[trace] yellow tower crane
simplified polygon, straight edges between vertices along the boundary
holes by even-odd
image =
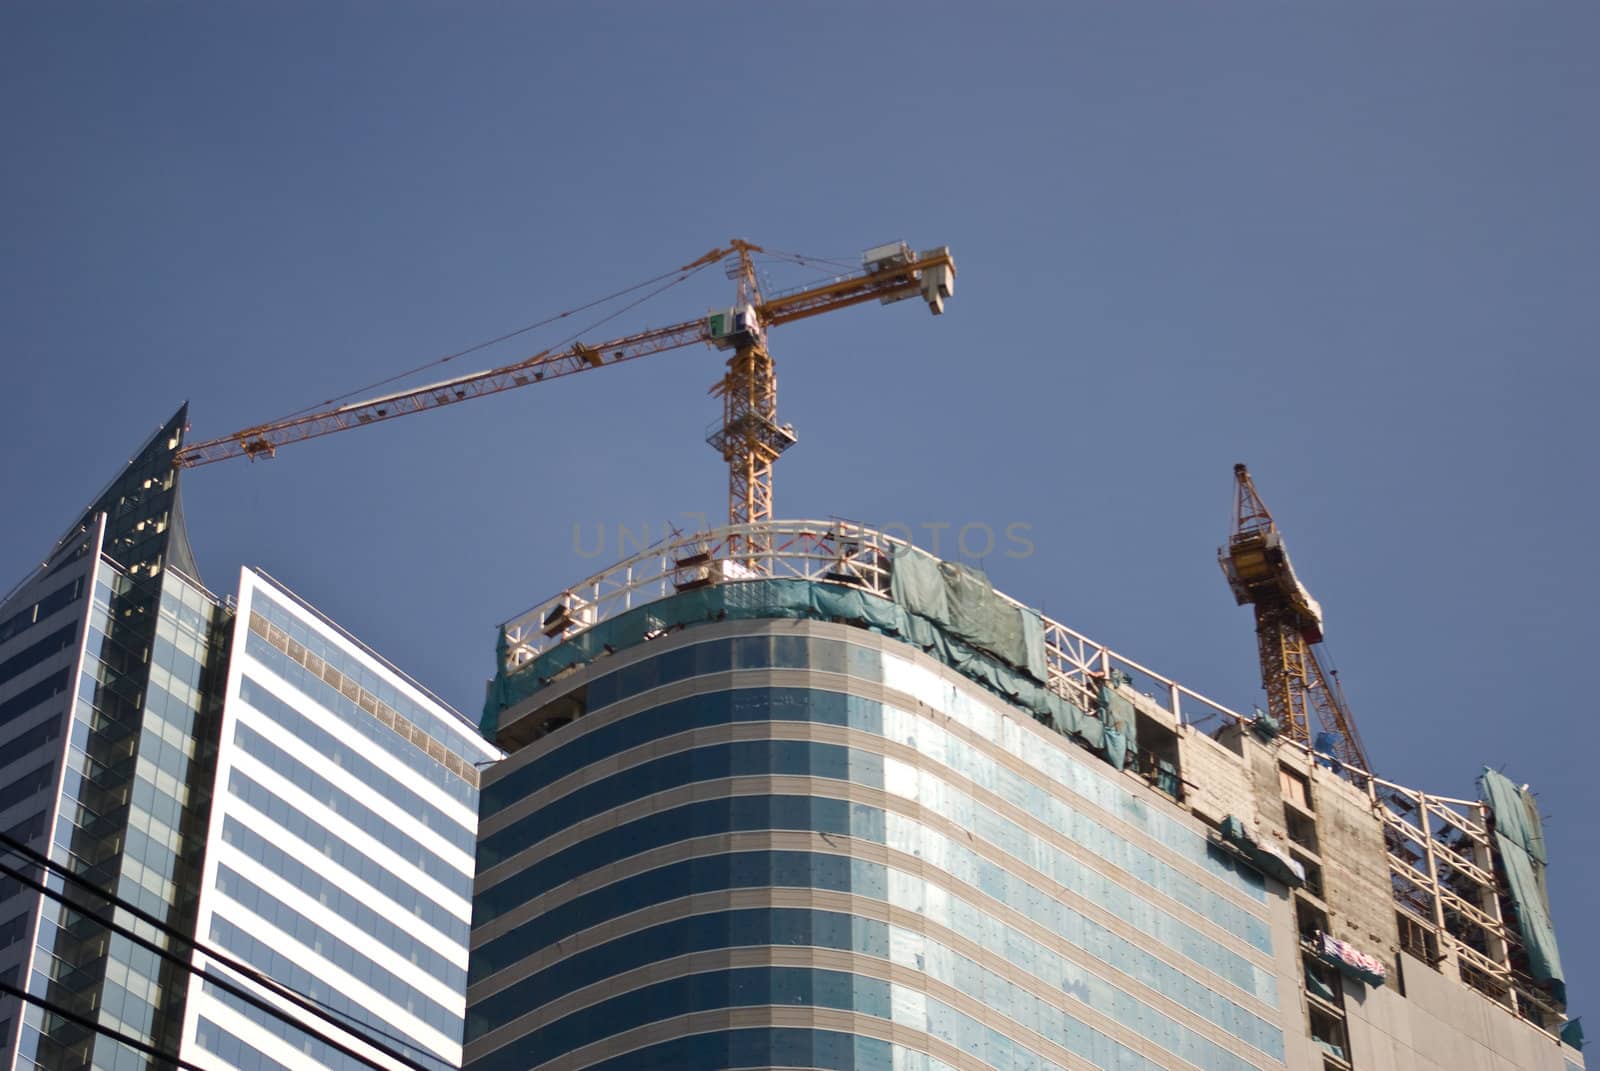
[[[577,342],[559,351],[543,351],[513,363],[416,388],[242,429],[229,435],[185,447],[175,456],[178,467],[193,467],[237,457],[272,457],[280,446],[699,343],[730,351],[726,373],[711,391],[722,399],[723,419],[707,439],[729,465],[729,523],[758,526],[772,518],[772,465],[796,439],[792,426],[777,423],[776,376],[765,338],[772,327],[874,300],[886,304],[920,296],[937,316],[954,289],[955,263],[946,246],[915,254],[904,242],[875,247],[864,252],[860,270],[819,285],[767,297],[761,293],[752,255],[765,252],[760,246],[736,238],[679,269],[684,274],[721,261],[731,261],[727,274],[738,282],[735,305],[707,317],[592,344]],[[752,562],[768,550],[758,529],[746,534],[746,553]]]
[[[1232,531],[1227,545],[1218,550],[1219,561],[1238,605],[1253,605],[1262,678],[1267,697],[1267,712],[1291,739],[1313,746],[1311,713],[1315,711],[1321,750],[1327,750],[1340,761],[1370,774],[1371,768],[1353,720],[1334,679],[1324,671],[1313,646],[1324,640],[1321,607],[1294,573],[1279,530],[1244,464],[1236,464]]]

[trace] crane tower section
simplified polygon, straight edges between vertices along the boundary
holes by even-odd
[[[955,265],[944,247],[918,255],[904,242],[874,247],[862,254],[862,279],[872,283],[865,287],[850,279],[824,287],[767,300],[762,294],[751,255],[761,248],[737,238],[730,243],[735,256],[727,274],[738,282],[736,306],[708,316],[707,338],[717,349],[731,350],[725,375],[710,391],[723,402],[722,419],[707,433],[707,442],[721,455],[729,470],[729,521],[734,526],[753,526],[743,538],[748,563],[755,568],[770,549],[762,533],[773,515],[772,469],[777,458],[798,440],[792,425],[777,421],[777,384],[774,363],[766,344],[766,327],[876,297],[883,305],[921,295],[934,315],[940,314],[953,289]]]
[[[1247,466],[1236,463],[1233,523],[1228,544],[1218,550],[1219,562],[1238,605],[1253,605],[1263,686],[1267,697],[1267,712],[1292,740],[1327,751],[1343,762],[1367,773],[1372,772],[1352,719],[1329,674],[1325,673],[1313,646],[1323,640],[1322,608],[1294,572],[1279,529],[1255,488]],[[1318,733],[1313,738],[1313,714]]]

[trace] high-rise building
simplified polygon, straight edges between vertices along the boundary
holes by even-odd
[[[374,1037],[428,1067],[459,1065],[479,769],[498,755],[462,717],[268,576],[243,569],[236,599],[217,599],[201,585],[186,536],[173,458],[186,428],[182,409],[145,446],[0,607],[0,829],[161,922],[159,929],[120,909],[107,926],[104,902],[79,894],[69,907],[29,886],[39,872],[8,851],[0,858],[25,874],[0,881],[0,981],[23,988],[42,1005],[0,995],[0,1067],[128,1069],[172,1066],[116,1035],[200,1065],[244,1071],[359,1066],[356,1061],[189,970],[195,963],[232,978],[182,939],[193,936],[314,1000],[352,1026],[318,1028],[369,1056],[361,1038]],[[113,927],[123,926],[172,954],[166,958]]]
[[[865,1071],[1058,1071],[1442,1069],[1573,1071],[1583,1066],[1564,1013],[1561,969],[1542,889],[1543,843],[1525,793],[1489,773],[1484,802],[1443,799],[1344,768],[1078,634],[993,590],[981,575],[851,524],[773,523],[753,541],[742,528],[668,541],[572,587],[504,626],[483,727],[510,756],[485,774],[481,802],[465,1049],[467,1071],[813,1068]]]

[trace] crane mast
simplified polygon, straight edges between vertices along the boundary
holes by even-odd
[[[1291,739],[1311,747],[1317,743],[1311,732],[1313,722],[1328,739],[1324,743],[1338,760],[1368,773],[1372,771],[1350,713],[1333,678],[1325,672],[1313,646],[1324,639],[1321,607],[1294,573],[1278,527],[1256,489],[1246,465],[1236,463],[1233,521],[1228,544],[1218,550],[1219,561],[1238,605],[1253,605],[1263,686],[1267,697],[1267,712]]]
[[[710,391],[722,400],[722,420],[706,438],[729,467],[729,522],[734,525],[759,525],[772,519],[774,461],[797,440],[792,426],[777,424],[777,387],[773,361],[767,348],[767,332],[775,326],[874,300],[886,304],[920,296],[936,316],[953,290],[955,263],[947,247],[914,254],[905,242],[875,247],[863,254],[861,270],[821,284],[769,297],[762,295],[752,254],[766,252],[761,247],[738,238],[679,269],[685,273],[732,257],[727,274],[737,282],[736,305],[707,317],[592,344],[578,342],[558,351],[544,351],[504,366],[321,411],[304,413],[184,447],[175,457],[177,467],[192,467],[243,456],[253,459],[272,457],[281,446],[700,343],[731,351],[725,375]],[[753,567],[768,549],[758,531],[750,532],[745,551]]]
[[[776,423],[777,383],[773,361],[767,350],[759,313],[753,313],[747,330],[739,330],[736,322],[730,332],[721,336],[733,348],[724,377],[710,390],[723,404],[722,422],[707,436],[707,441],[722,456],[729,469],[729,524],[734,525],[760,525],[772,519],[772,467],[777,458],[798,440],[791,426]],[[737,317],[740,310],[760,308],[763,302],[751,253],[760,248],[736,239],[733,244],[737,259],[728,272],[738,280],[738,302],[729,315]],[[758,530],[750,530],[744,538],[749,559],[757,560],[770,550]]]

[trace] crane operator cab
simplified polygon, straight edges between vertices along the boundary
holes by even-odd
[[[709,340],[719,349],[729,350],[748,345],[760,345],[763,341],[763,331],[754,307],[748,304],[710,313],[708,319]]]

